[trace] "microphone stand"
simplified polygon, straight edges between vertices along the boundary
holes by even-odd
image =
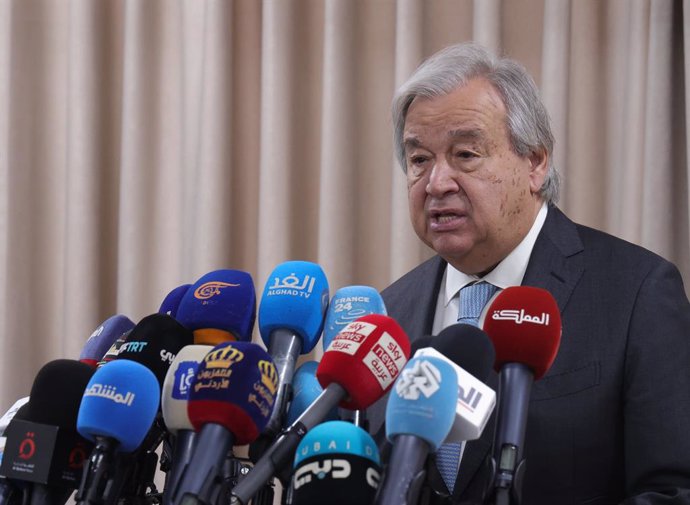
[[[232,490],[240,479],[251,470],[250,459],[236,457],[230,452],[225,462],[223,470],[224,474],[223,482],[219,493],[219,497],[223,497],[222,501],[218,499],[214,500],[218,505],[226,505],[231,499],[231,494]],[[274,487],[270,480],[259,490],[252,500],[252,505],[272,505],[274,498]]]

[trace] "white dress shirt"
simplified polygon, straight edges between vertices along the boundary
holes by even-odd
[[[438,335],[444,328],[457,323],[459,308],[459,290],[469,284],[480,281],[485,281],[500,288],[485,306],[479,320],[479,328],[483,327],[484,318],[491,303],[501,290],[507,287],[521,285],[537,237],[545,221],[548,208],[545,202],[540,209],[533,224],[528,233],[516,248],[489,273],[482,278],[461,272],[448,264],[439,290],[433,326],[432,335]],[[458,467],[462,458],[466,444],[462,443]]]
[[[482,278],[461,272],[448,264],[444,274],[438,296],[432,332],[435,336],[443,329],[457,322],[459,307],[459,299],[458,294],[461,288],[474,282],[485,281],[498,287],[498,291],[485,307],[480,317],[479,326],[482,327],[486,312],[491,302],[497,296],[501,289],[511,286],[521,285],[536,240],[546,218],[548,208],[545,202],[540,209],[533,224],[528,233],[516,248],[489,273]]]

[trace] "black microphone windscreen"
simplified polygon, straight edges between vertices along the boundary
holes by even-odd
[[[466,324],[455,324],[444,329],[432,340],[432,346],[474,377],[482,382],[486,382],[495,362],[495,352],[492,342],[484,331],[477,327]]]
[[[12,419],[23,420],[29,420],[30,418],[29,403],[27,402],[18,409]]]
[[[295,476],[293,480],[293,505],[322,505],[326,502],[330,505],[355,505],[372,503],[376,492],[380,477],[380,468],[371,459],[350,454],[326,454],[304,460],[295,470]]]
[[[433,346],[434,337],[430,335],[424,335],[410,342],[411,347],[410,354],[411,357],[420,349]]]
[[[50,362],[43,366],[36,376],[31,391],[26,420],[38,423],[51,425],[73,430],[76,428],[76,420],[84,391],[94,372],[93,368],[86,364],[75,360],[59,359]]]
[[[132,329],[125,342],[120,349],[116,359],[128,359],[139,363],[145,366],[155,374],[161,388],[168,370],[180,349],[193,343],[193,333],[172,317],[164,314],[155,313],[144,318]]]

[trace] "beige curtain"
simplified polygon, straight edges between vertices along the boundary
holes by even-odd
[[[557,136],[556,160],[566,179],[561,207],[575,220],[609,231],[653,250],[676,262],[690,284],[690,229],[687,120],[690,95],[686,74],[690,66],[690,0],[0,0],[0,355],[2,359],[1,409],[27,393],[37,369],[52,358],[77,357],[90,332],[109,315],[123,312],[135,321],[155,311],[168,290],[219,267],[250,271],[260,294],[269,272],[283,260],[304,259],[321,263],[331,283],[331,293],[345,285],[368,284],[380,289],[430,255],[410,230],[403,174],[393,161],[389,107],[393,92],[423,58],[450,43],[473,39],[523,62],[541,86]]]

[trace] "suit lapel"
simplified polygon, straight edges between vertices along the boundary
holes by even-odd
[[[446,263],[441,257],[435,256],[425,262],[393,285],[396,289],[386,289],[381,293],[389,310],[389,315],[397,321],[405,331],[412,343],[421,336],[431,334],[437,301],[438,293],[445,269]]]
[[[543,228],[535,244],[522,284],[547,289],[555,298],[562,314],[575,287],[579,281],[584,271],[583,258],[579,253],[583,251],[583,246],[574,223],[567,218],[558,208],[551,206]]]
[[[522,284],[547,289],[555,298],[562,313],[584,270],[582,259],[579,253],[584,249],[576,227],[557,207],[550,205],[547,218],[534,246]],[[494,423],[493,414],[480,439],[467,444],[463,455],[458,478],[453,495],[457,498],[461,496],[490,452],[493,441]],[[497,374],[492,374],[489,386],[497,391]]]

